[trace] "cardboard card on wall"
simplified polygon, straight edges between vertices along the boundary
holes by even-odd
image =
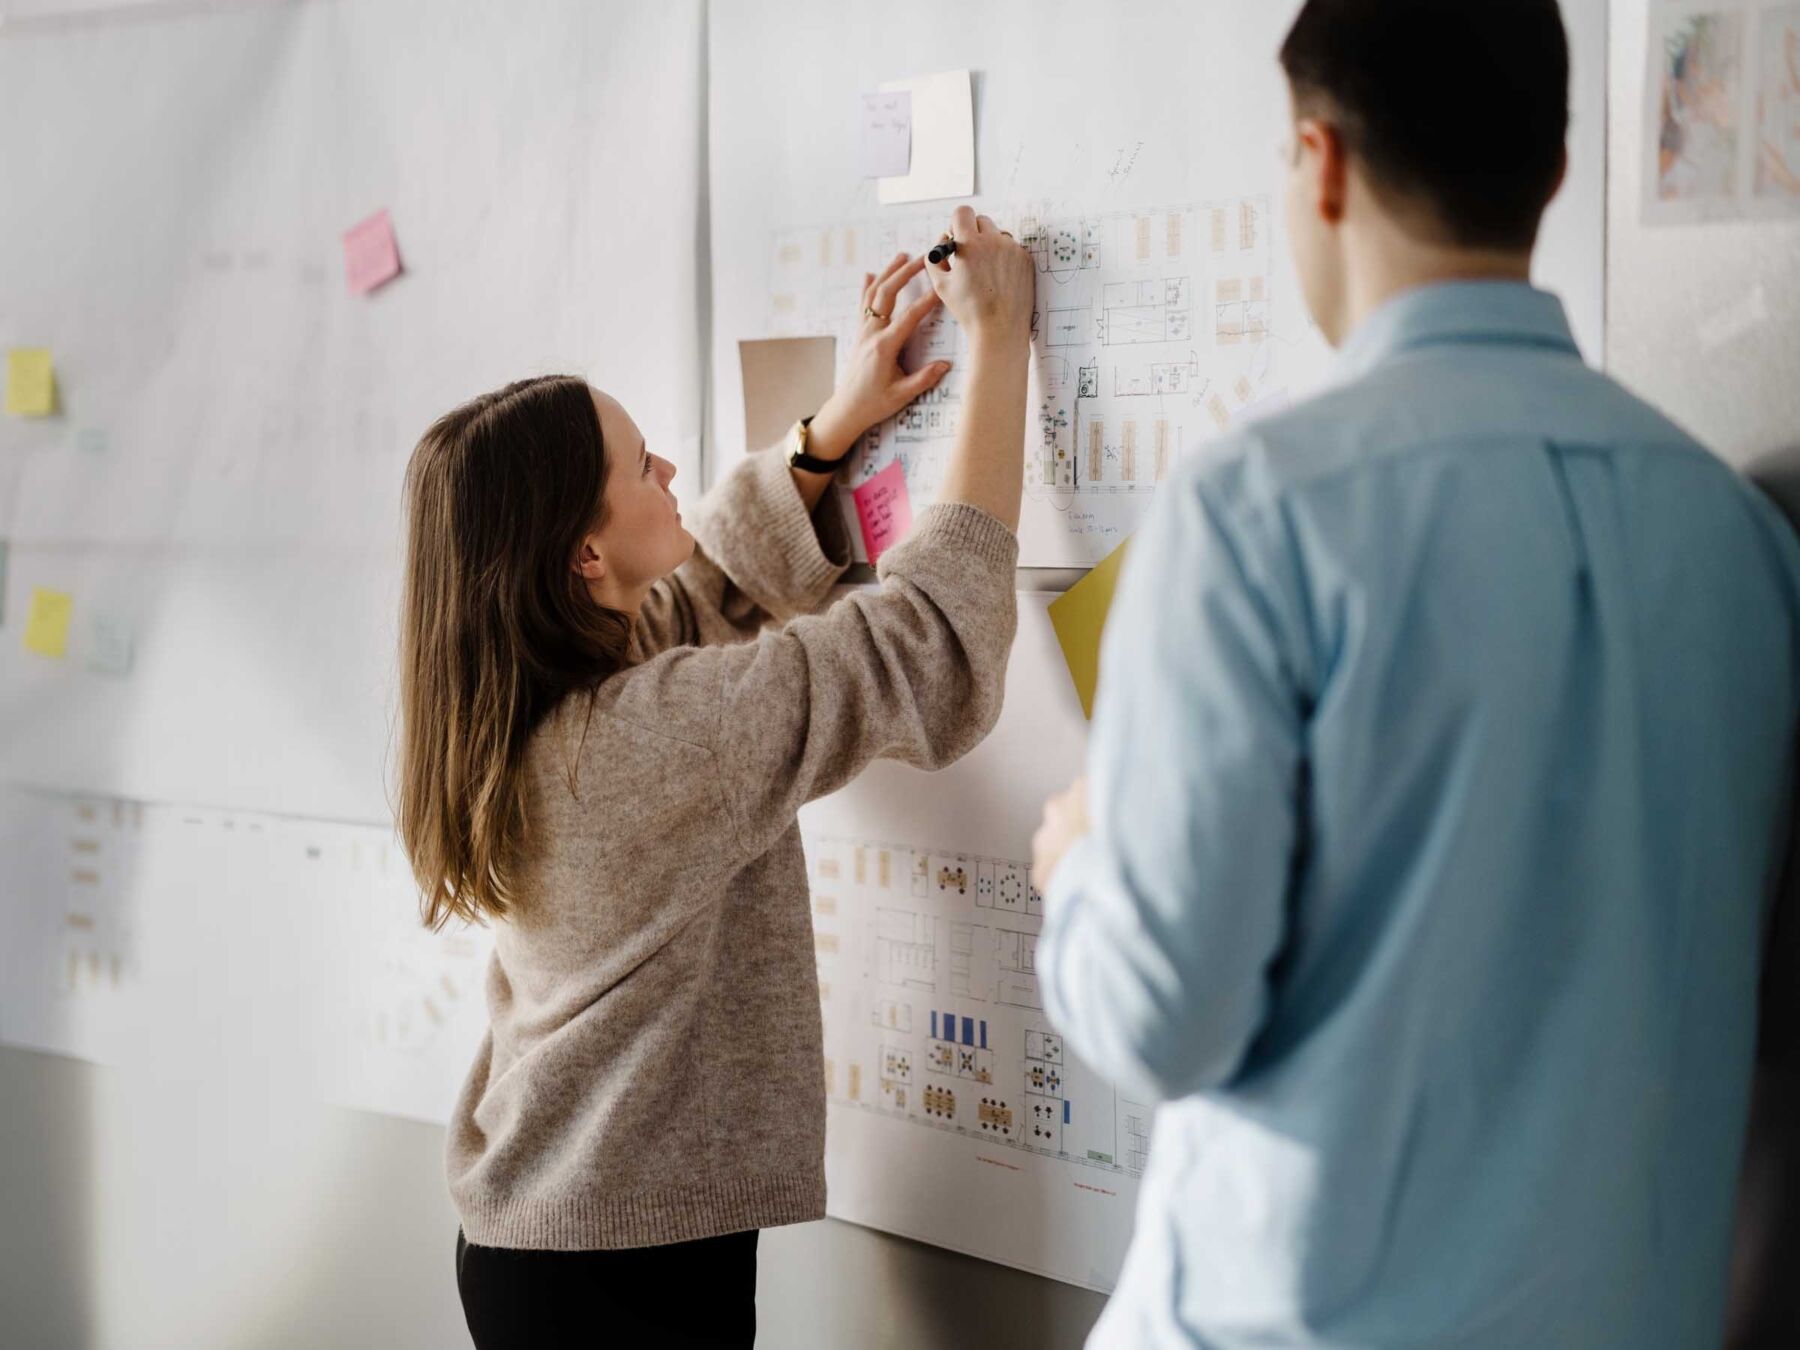
[[[747,340],[739,342],[745,414],[745,444],[747,452],[768,448],[784,438],[796,421],[815,414],[832,393],[835,383],[835,339],[830,337]]]

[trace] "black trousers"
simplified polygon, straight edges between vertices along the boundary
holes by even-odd
[[[465,1317],[477,1350],[562,1350],[579,1347],[661,1350],[746,1350],[754,1344],[757,1230],[650,1248],[566,1252],[488,1248],[468,1244],[459,1230],[456,1251],[457,1281]]]

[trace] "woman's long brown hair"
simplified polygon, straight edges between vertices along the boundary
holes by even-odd
[[[516,382],[449,412],[430,427],[415,448],[406,476],[408,531],[400,635],[400,720],[397,815],[399,832],[421,890],[421,917],[434,930],[453,917],[472,922],[505,915],[518,903],[518,860],[529,830],[521,763],[530,734],[559,701],[574,690],[591,689],[630,660],[631,619],[594,602],[572,565],[582,537],[600,523],[606,468],[605,448],[591,389],[577,377],[551,376]]]

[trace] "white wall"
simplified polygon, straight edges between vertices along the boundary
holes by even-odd
[[[1607,287],[1609,370],[1637,393],[1668,413],[1720,454],[1739,466],[1800,445],[1800,227],[1800,219],[1650,226],[1643,223],[1644,129],[1649,0],[1611,0],[1610,140]]]

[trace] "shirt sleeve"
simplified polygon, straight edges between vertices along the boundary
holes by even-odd
[[[816,611],[848,566],[852,557],[843,517],[835,493],[829,491],[809,515],[783,457],[772,449],[748,456],[700,500],[694,519],[695,555],[673,575],[655,585],[641,609],[636,629],[637,654],[646,657],[675,647],[715,645],[752,639],[767,624]]]
[[[668,651],[601,687],[604,710],[667,737],[707,747],[714,755],[730,833],[744,854],[756,857],[794,826],[799,807],[846,784],[873,760],[887,757],[927,769],[943,768],[979,743],[998,718],[1017,618],[1014,578],[1018,541],[1003,523],[972,505],[935,505],[924,512],[907,539],[880,559],[880,586],[855,590],[819,613],[766,629],[752,642]]]
[[[1303,720],[1293,678],[1276,634],[1275,612],[1246,563],[1246,550],[1198,479],[1183,477],[1165,489],[1131,549],[1103,645],[1100,689],[1089,752],[1091,832],[1070,850],[1052,879],[1038,956],[1048,1012],[1080,1056],[1139,1099],[1154,1103],[1220,1085],[1235,1074],[1266,1015],[1269,967],[1281,947],[1301,816]]]

